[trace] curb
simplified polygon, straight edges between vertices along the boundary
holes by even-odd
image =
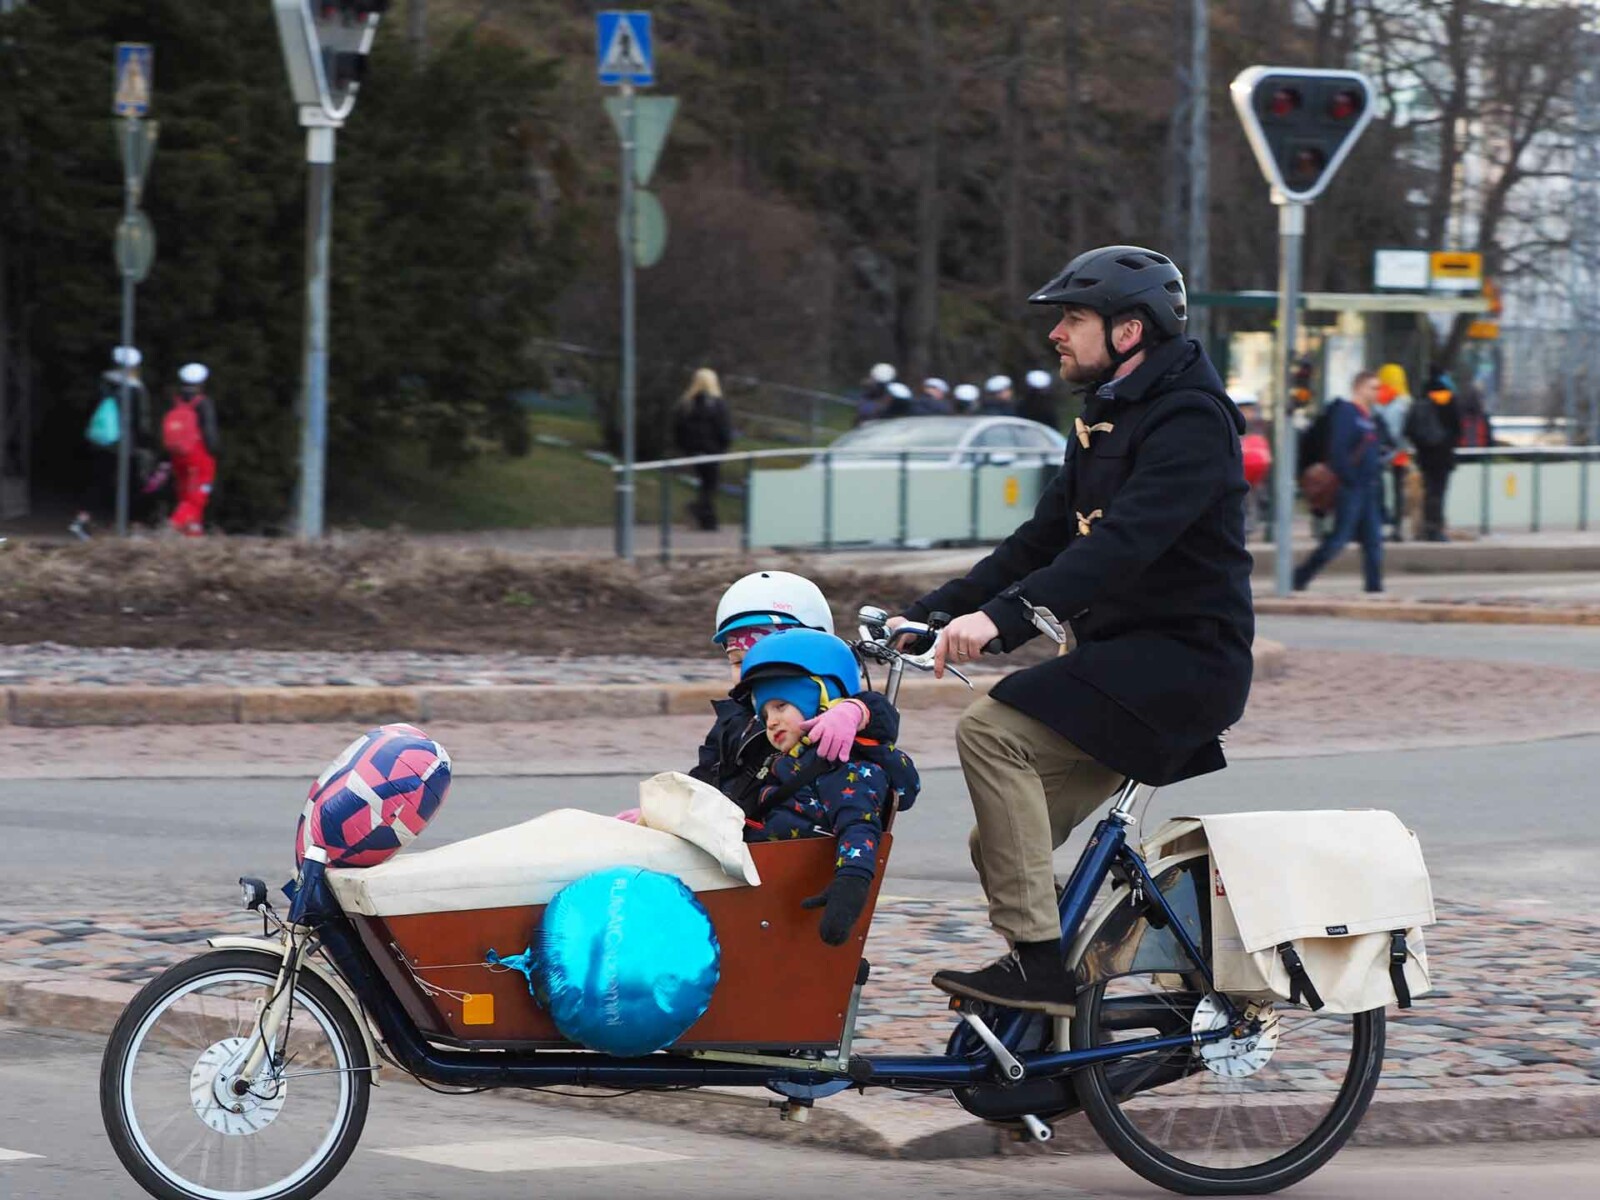
[[[904,1160],[979,1158],[999,1155],[1104,1152],[1105,1147],[1080,1112],[1058,1122],[1048,1148],[1020,1142],[1014,1128],[972,1119],[951,1100],[936,1102],[877,1091],[821,1102],[803,1122],[780,1119],[779,1099],[758,1089],[703,1088],[693,1091],[607,1097],[511,1091],[505,1094],[532,1102],[607,1113],[665,1125]],[[1413,1089],[1386,1089],[1381,1085],[1351,1144],[1376,1146],[1543,1140],[1600,1137],[1600,1086]],[[107,1035],[138,985],[83,979],[49,971],[0,967],[0,1017],[31,1027]],[[410,1082],[406,1075],[389,1068],[380,1080]]]
[[[1321,600],[1299,597],[1255,598],[1254,608],[1257,615],[1276,615],[1333,617],[1399,623],[1440,624],[1600,626],[1600,607],[1540,607],[1439,601]]]
[[[727,696],[725,683],[710,682],[666,685],[519,685],[408,687],[319,686],[267,687],[34,685],[9,687],[0,694],[0,724],[35,727],[300,723],[380,723],[392,721],[533,722],[598,716],[620,718],[703,714],[712,700]],[[975,696],[986,694],[1002,675],[975,678],[972,691],[928,678],[909,678],[902,683],[899,708],[909,711],[965,707]],[[1281,643],[1258,638],[1254,647],[1257,677],[1273,678],[1286,668],[1287,650]]]

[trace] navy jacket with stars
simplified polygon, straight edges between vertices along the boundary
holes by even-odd
[[[911,758],[891,744],[858,737],[849,760],[817,775],[820,763],[811,747],[773,757],[761,790],[763,802],[793,780],[816,775],[776,804],[762,819],[747,822],[746,841],[758,841],[830,835],[837,837],[836,873],[870,879],[876,871],[886,798],[891,790],[898,794],[898,809],[911,808],[920,790],[920,779]]]
[[[759,801],[759,787],[774,749],[767,740],[765,723],[755,714],[747,696],[743,699],[721,699],[711,702],[717,719],[700,748],[698,763],[689,773],[692,777],[715,786],[738,805],[748,815],[756,811]],[[882,693],[864,689],[854,697],[865,704],[869,712],[868,724],[860,731],[860,737],[891,744],[899,736],[899,713]]]

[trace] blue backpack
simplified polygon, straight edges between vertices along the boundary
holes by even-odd
[[[120,405],[117,396],[107,395],[102,398],[92,414],[85,431],[86,439],[97,447],[109,448],[117,445],[121,439]]]

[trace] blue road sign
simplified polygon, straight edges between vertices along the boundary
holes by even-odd
[[[608,11],[597,14],[598,81],[604,85],[651,85],[654,80],[651,13],[637,11]]]
[[[118,43],[115,49],[114,115],[125,117],[145,117],[149,111],[153,81],[153,47],[148,43]]]

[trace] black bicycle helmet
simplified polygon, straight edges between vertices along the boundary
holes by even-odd
[[[1140,350],[1183,335],[1187,320],[1186,292],[1181,272],[1169,257],[1139,246],[1115,245],[1090,250],[1072,259],[1060,273],[1029,297],[1029,304],[1076,305],[1101,314],[1107,349],[1114,369]],[[1123,354],[1115,351],[1111,338],[1111,324],[1115,317],[1136,313],[1144,319],[1146,331],[1140,342]]]

